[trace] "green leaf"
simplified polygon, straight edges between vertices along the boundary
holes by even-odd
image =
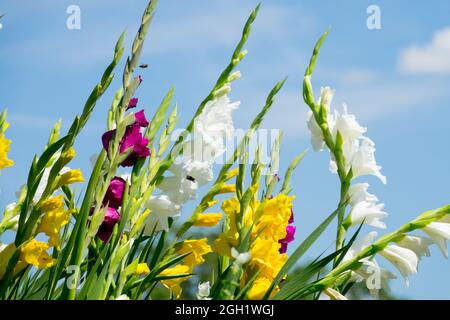
[[[152,119],[148,128],[148,130],[146,133],[146,138],[147,138],[151,141],[153,141],[165,118],[168,108],[170,105],[172,101],[174,90],[172,86],[169,91],[163,99],[160,105],[154,115]]]
[[[298,156],[297,155],[291,163],[286,172],[284,178],[280,193],[288,194],[290,192],[291,188],[290,184],[291,178],[293,172],[307,153],[308,149],[303,150]]]

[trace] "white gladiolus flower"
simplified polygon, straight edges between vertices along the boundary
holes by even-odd
[[[402,247],[409,249],[413,251],[418,255],[419,259],[424,256],[429,257],[431,256],[430,249],[429,251],[429,246],[434,242],[429,239],[429,238],[418,236],[406,235],[402,240],[397,243]]]
[[[375,195],[368,193],[369,184],[367,183],[358,183],[351,186],[350,187],[348,193],[350,199],[349,202],[350,205],[353,206],[360,202],[364,201],[374,203],[378,202],[378,198]]]
[[[239,253],[234,247],[232,248],[231,249],[231,256],[235,259],[235,263],[239,266],[241,266],[248,262],[251,258],[251,253],[249,252]]]
[[[449,223],[439,222],[431,222],[426,226],[422,229],[439,247],[443,255],[447,258],[448,258],[448,251],[447,247],[446,240],[450,240],[450,225]]]
[[[347,155],[344,151],[344,156],[348,164],[349,169],[351,166],[353,174],[353,178],[365,175],[373,175],[377,177],[386,185],[386,177],[381,174],[381,167],[377,165],[375,158],[375,146],[374,142],[370,139],[366,137],[362,136],[360,140],[350,148]]]
[[[419,259],[415,252],[409,249],[401,247],[397,245],[389,245],[379,253],[382,256],[392,263],[400,272],[405,279],[406,284],[408,287],[409,283],[408,277],[413,274],[416,274],[417,272],[418,263]]]
[[[396,278],[395,274],[379,266],[375,258],[365,258],[360,261],[362,264],[360,268],[352,272],[351,282],[360,282],[364,281],[372,296],[378,296],[378,290],[382,289],[389,290],[389,281]],[[378,233],[374,231],[368,234],[360,240],[354,243],[343,258],[342,263],[352,259],[360,252],[368,246],[373,243]]]
[[[311,144],[313,148],[314,151],[322,151],[324,147],[325,144],[322,131],[321,130],[314,117],[312,111],[309,111],[307,115],[307,126],[310,131],[311,135]]]
[[[168,177],[165,177],[163,181],[157,187],[162,190],[163,194],[169,197],[171,201],[179,205],[183,204],[189,200],[196,198],[196,192],[198,188],[198,184],[196,182],[193,178],[185,177],[172,176]]]
[[[211,147],[212,151],[212,155],[216,157],[221,155],[225,151],[224,142],[224,137],[231,137],[234,130],[232,116],[232,112],[238,108],[241,102],[230,103],[229,97],[226,94],[207,102],[201,114],[195,119],[193,132],[195,139],[200,139],[204,145],[204,147]]]
[[[373,175],[379,178],[385,184],[387,178],[380,173],[381,167],[377,165],[375,158],[375,145],[373,141],[363,135],[368,130],[359,124],[353,114],[348,113],[347,106],[344,104],[342,113],[339,113],[336,109],[333,115],[327,114],[327,125],[336,143],[337,132],[339,132],[342,138],[342,151],[345,161],[345,168],[348,172],[352,168],[353,178],[365,175]],[[322,151],[325,145],[324,138],[321,129],[315,119],[312,111],[308,111],[307,126],[311,133],[311,143],[315,151]],[[322,88],[320,101],[324,99],[327,103],[331,101],[334,91],[329,88]],[[330,163],[330,171],[337,174],[337,165],[332,153]],[[324,105],[329,106],[329,104]]]
[[[121,295],[114,300],[130,300],[130,298],[125,294],[123,294]]]
[[[196,198],[197,189],[201,186],[213,180],[213,176],[212,163],[214,159],[222,154],[225,150],[224,138],[232,136],[234,130],[232,116],[233,111],[238,108],[240,102],[230,103],[230,99],[227,95],[230,90],[229,85],[218,90],[215,98],[206,104],[201,114],[195,119],[193,128],[194,138],[184,144],[183,148],[182,157],[176,159],[169,169],[174,175],[165,177],[157,187],[161,190],[161,194],[152,197],[147,203],[147,207],[152,210],[147,220],[145,232],[150,233],[156,225],[156,231],[163,230],[168,231],[168,218],[178,218],[182,205],[189,200]]]
[[[200,300],[210,300],[213,299],[209,297],[210,295],[210,290],[211,288],[210,283],[208,280],[207,282],[199,283],[198,288],[197,299]]]
[[[348,113],[346,103],[343,106],[343,113],[341,114],[335,109],[334,122],[334,126],[332,129],[333,135],[335,139],[338,131],[343,139],[344,143],[354,141],[362,137],[362,135],[368,130],[358,124],[354,115]]]
[[[331,89],[330,87],[321,87],[320,92],[320,96],[318,101],[317,104],[325,108],[328,112],[330,109],[331,104],[335,93],[335,89]]]
[[[158,231],[164,230],[165,232],[169,231],[168,218],[176,218],[179,216],[181,207],[180,205],[172,202],[170,198],[166,195],[159,195],[157,196],[153,196],[147,201],[146,206],[151,212],[147,219],[146,223],[145,232],[147,235],[152,233],[153,230]]]
[[[202,186],[209,182],[213,180],[212,162],[206,161],[202,161],[190,160],[183,159],[181,160],[177,160],[169,169],[175,176],[182,177],[191,177],[195,179],[199,186]]]
[[[378,228],[385,229],[386,227],[385,223],[380,220],[388,216],[388,214],[382,210],[385,208],[383,203],[378,204],[371,202],[366,201],[362,201],[356,204],[355,204],[351,211],[350,216],[352,226],[353,225],[358,225],[362,223]]]

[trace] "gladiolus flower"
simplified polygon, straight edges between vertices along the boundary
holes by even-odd
[[[213,251],[208,244],[208,239],[206,238],[195,240],[184,240],[177,252],[180,256],[187,253],[191,253],[182,260],[184,260],[184,264],[192,268],[197,265],[201,264],[205,261],[203,256]]]
[[[447,247],[446,240],[450,240],[450,225],[449,223],[439,222],[432,222],[425,226],[422,230],[426,233],[427,233],[432,240],[438,245],[443,255],[447,258],[448,258],[448,251]]]
[[[135,108],[136,107],[138,102],[138,98],[134,98],[130,99],[130,100],[128,104],[127,109],[127,110],[133,108]]]
[[[209,297],[210,293],[211,286],[209,281],[203,283],[199,283],[198,288],[197,299],[200,300],[209,300],[213,299]]]
[[[127,127],[124,135],[119,145],[119,151],[121,154],[132,148],[131,154],[120,164],[124,167],[130,167],[134,165],[138,159],[144,158],[150,156],[150,151],[148,147],[149,140],[144,137],[140,131],[141,127],[147,127],[149,123],[145,117],[143,109],[135,114],[135,122],[131,125]],[[110,142],[114,136],[117,131],[114,129],[103,134],[102,139],[104,149],[108,151]]]
[[[196,220],[194,224],[194,226],[201,227],[211,227],[215,226],[220,222],[222,218],[222,214],[220,213],[204,213],[198,215]]]
[[[51,257],[46,251],[51,247],[47,243],[41,242],[33,239],[21,248],[20,261],[33,265],[41,269],[52,267],[57,261]]]
[[[106,206],[116,209],[117,209],[122,205],[123,197],[124,192],[126,184],[126,181],[120,177],[114,177],[111,181],[107,190],[103,201],[103,205]]]
[[[145,234],[150,234],[154,231],[156,232],[160,230],[169,231],[168,219],[178,217],[180,213],[181,206],[171,201],[171,199],[166,195],[160,195],[156,196],[152,196],[147,202],[146,207],[152,211],[151,212],[147,219],[145,230]]]
[[[104,219],[97,233],[97,235],[103,242],[107,242],[110,238],[113,232],[115,224],[120,220],[120,215],[116,209],[109,207],[108,207],[104,217]]]
[[[254,282],[251,288],[248,292],[246,297],[250,300],[260,300],[262,299],[272,283],[273,280],[265,277],[258,277]],[[272,295],[276,294],[278,289],[275,289],[272,293]]]
[[[84,179],[82,173],[80,169],[72,169],[60,175],[58,183],[57,188],[61,187],[61,186],[75,183],[79,183],[84,182]]]
[[[401,247],[397,245],[388,245],[384,250],[379,253],[394,265],[400,272],[405,279],[407,286],[409,283],[408,279],[409,275],[416,274],[417,272],[418,261],[418,257],[415,252],[409,249]]]
[[[1,169],[12,166],[14,163],[13,161],[7,158],[8,151],[9,153],[11,140],[5,138],[3,133],[0,133],[0,169]],[[4,122],[5,131],[8,126],[8,123]]]
[[[139,276],[148,275],[150,272],[150,270],[147,264],[148,263],[139,263],[137,266],[135,273],[135,274]]]
[[[64,209],[63,195],[61,195],[56,197],[45,200],[41,205],[41,209],[44,214],[38,228],[38,232],[43,232],[49,237],[48,244],[57,248],[60,249],[60,232],[61,228],[67,224],[69,220],[70,215],[70,211]]]
[[[169,268],[164,269],[159,275],[162,276],[171,276],[187,274],[186,276],[162,280],[160,281],[163,285],[171,290],[176,298],[179,298],[181,294],[182,290],[180,286],[181,283],[185,281],[190,277],[191,269],[189,266],[185,265],[176,265],[175,267]]]

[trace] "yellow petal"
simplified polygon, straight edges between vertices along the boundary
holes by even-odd
[[[222,213],[204,213],[198,215],[196,220],[194,224],[194,226],[201,227],[212,227],[216,225],[221,221],[222,217]]]

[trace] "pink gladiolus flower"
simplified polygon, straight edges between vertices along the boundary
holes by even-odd
[[[125,180],[119,177],[114,177],[111,181],[108,188],[104,198],[103,203],[104,206],[108,206],[112,208],[117,209],[122,205],[123,196],[126,184]]]
[[[133,108],[135,108],[136,107],[138,102],[138,98],[134,98],[130,99],[130,100],[128,104],[127,109],[127,110]]]
[[[109,207],[108,207],[103,221],[97,233],[97,235],[103,242],[107,242],[110,238],[113,232],[115,224],[120,220],[120,215],[116,209]]]
[[[124,167],[130,167],[134,165],[138,159],[144,158],[150,156],[150,151],[148,147],[149,140],[144,137],[140,131],[141,127],[147,127],[149,123],[145,117],[144,110],[141,110],[134,115],[136,120],[132,125],[128,126],[122,139],[119,146],[119,152],[123,153],[132,147],[132,153],[120,164]],[[103,147],[108,151],[110,141],[114,136],[116,130],[111,130],[102,135],[102,139]]]

